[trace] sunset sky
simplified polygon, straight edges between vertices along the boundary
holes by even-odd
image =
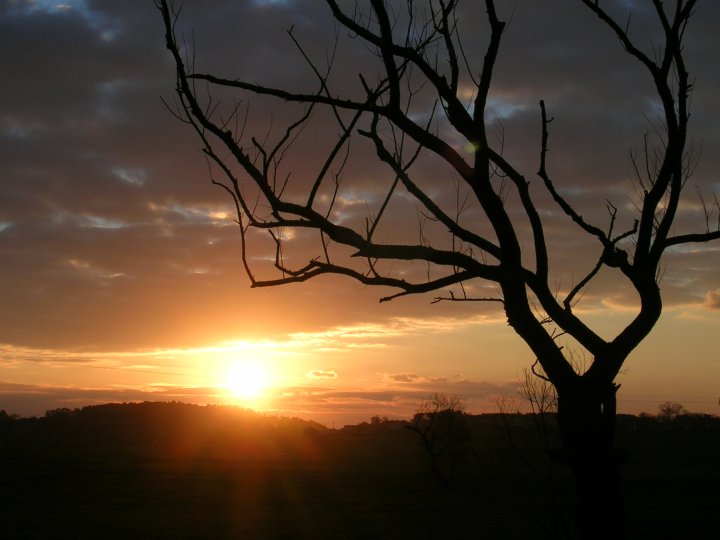
[[[521,402],[516,387],[534,358],[494,304],[431,303],[432,295],[377,302],[391,291],[369,288],[344,278],[326,278],[278,288],[251,289],[244,273],[231,201],[210,182],[199,139],[163,106],[174,99],[174,65],[164,45],[162,21],[151,0],[0,0],[0,410],[34,416],[48,409],[121,401],[154,400],[236,404],[337,425],[364,420],[375,414],[407,418],[422,398],[435,391],[461,396],[471,412],[496,412],[498,400]],[[537,182],[540,124],[538,101],[544,99],[553,118],[549,160],[566,196],[604,228],[607,224],[606,199],[619,208],[626,223],[630,221],[634,194],[630,150],[641,151],[644,134],[658,128],[657,103],[646,73],[623,53],[614,36],[576,0],[498,0],[501,18],[510,21],[499,56],[489,119],[504,132],[505,153],[532,182]],[[620,377],[620,412],[655,412],[659,403],[673,399],[690,410],[719,414],[720,243],[691,246],[668,253],[662,281],[665,311],[653,334],[630,356]],[[336,32],[321,0],[185,0],[178,31],[196,44],[198,67],[268,85],[304,89],[312,78],[285,31],[290,27],[309,52],[321,61]],[[687,31],[685,57],[694,85],[691,128],[698,161],[678,218],[678,233],[705,229],[698,189],[708,201],[720,190],[720,1],[701,0]],[[587,290],[579,308],[602,336],[609,337],[630,319],[635,301],[609,274]],[[573,233],[573,225],[548,213],[559,290],[593,266],[597,248]],[[649,52],[659,42],[657,26],[648,17],[651,3],[644,0],[607,0],[619,14],[632,10],[631,36]],[[362,190],[340,193],[347,219],[363,217],[367,203],[383,191],[374,165],[369,159]],[[355,88],[358,72],[371,69],[367,51],[341,31],[342,87]],[[284,114],[251,99],[248,126],[262,136],[270,119],[280,126]],[[399,226],[418,223],[414,206],[392,216]],[[466,10],[463,17],[484,22],[481,11]],[[301,145],[310,161],[323,150]],[[257,380],[258,388],[239,384],[241,378]]]

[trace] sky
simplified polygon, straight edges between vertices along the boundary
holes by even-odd
[[[471,413],[527,407],[516,391],[534,357],[494,304],[432,303],[432,295],[377,302],[389,292],[335,277],[282,287],[251,289],[243,268],[231,201],[212,184],[199,139],[164,106],[174,102],[174,66],[164,46],[162,21],[151,0],[0,0],[0,285],[0,409],[22,415],[40,415],[49,409],[113,402],[153,400],[238,404],[275,414],[313,418],[332,426],[358,422],[376,414],[397,418],[409,418],[422,399],[435,392],[460,396]],[[588,217],[604,227],[607,223],[606,200],[620,208],[620,223],[631,223],[634,192],[630,151],[642,151],[644,134],[658,132],[657,101],[647,76],[622,50],[614,38],[577,0],[499,0],[500,17],[509,21],[498,61],[488,117],[508,159],[520,167],[543,201],[537,177],[540,127],[538,100],[545,100],[552,120],[549,165],[563,192]],[[652,335],[633,352],[620,375],[619,412],[655,412],[662,401],[678,401],[691,411],[720,414],[720,359],[716,348],[720,317],[720,242],[672,250],[663,268],[664,313]],[[313,76],[288,37],[289,27],[311,57],[323,63],[337,31],[320,0],[185,0],[177,31],[194,47],[198,68],[263,84],[312,89]],[[685,56],[694,86],[690,119],[696,163],[678,219],[677,233],[705,229],[698,191],[709,201],[720,189],[720,33],[720,2],[701,0],[687,30]],[[554,275],[560,291],[595,263],[596,249],[548,206],[544,215],[552,241]],[[611,275],[602,275],[581,300],[582,315],[607,338],[627,323],[636,304],[626,288]],[[382,194],[386,176],[362,146],[353,154],[351,179],[339,194],[343,219],[363,220]],[[341,31],[333,83],[338,92],[358,92],[358,72],[373,73],[373,55]],[[606,1],[623,22],[631,11],[630,34],[647,52],[659,43],[658,28],[648,16],[649,1]],[[299,141],[287,164],[301,177],[323,154],[335,134],[320,118],[311,138]],[[248,107],[247,129],[261,137],[288,119],[282,105],[254,98],[241,102]],[[469,2],[460,15],[469,51],[482,50],[483,13]],[[388,235],[417,235],[417,209],[400,205],[393,209]],[[427,189],[439,197],[455,195],[440,191],[438,177],[426,178]]]

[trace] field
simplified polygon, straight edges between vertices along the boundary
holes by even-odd
[[[472,443],[447,456],[442,464],[445,483],[433,474],[417,436],[400,422],[381,422],[332,431],[302,420],[266,418],[249,413],[174,404],[109,405],[84,415],[82,411],[59,411],[51,418],[3,420],[0,441],[0,539],[291,539],[571,538],[572,484],[562,464],[548,457],[528,416],[485,415],[469,418]],[[621,417],[620,442],[627,453],[624,480],[632,539],[720,539],[720,420],[711,416],[664,424],[649,418]]]

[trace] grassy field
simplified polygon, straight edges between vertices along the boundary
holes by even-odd
[[[79,429],[77,419],[51,429],[38,420],[34,426],[1,430],[0,443],[0,539],[298,539],[570,538],[572,518],[572,484],[564,467],[548,458],[526,417],[487,417],[472,423],[472,446],[453,455],[443,465],[450,481],[444,486],[432,473],[415,434],[396,421],[334,431],[297,420],[267,429],[268,419],[258,418],[236,430],[237,420],[203,422],[201,413],[191,427],[178,421],[155,431],[155,439],[131,422],[116,422],[116,431],[96,419],[90,428]],[[623,419],[619,436],[628,454],[624,475],[630,525],[636,539],[720,539],[720,428],[717,421],[708,427],[668,425]],[[199,433],[196,426],[210,424]]]

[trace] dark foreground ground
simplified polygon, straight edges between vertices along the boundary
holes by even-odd
[[[445,485],[432,472],[417,436],[400,422],[378,422],[335,431],[303,420],[268,418],[244,411],[176,404],[143,404],[94,407],[76,411],[56,411],[40,419],[15,419],[0,415],[0,539],[443,539],[514,539],[571,538],[572,486],[563,465],[548,457],[554,449],[543,442],[530,415],[487,415],[467,417],[471,443],[448,451],[441,462]],[[627,452],[624,480],[632,539],[720,539],[720,418],[690,416],[663,423],[653,418],[620,417],[620,444]]]

